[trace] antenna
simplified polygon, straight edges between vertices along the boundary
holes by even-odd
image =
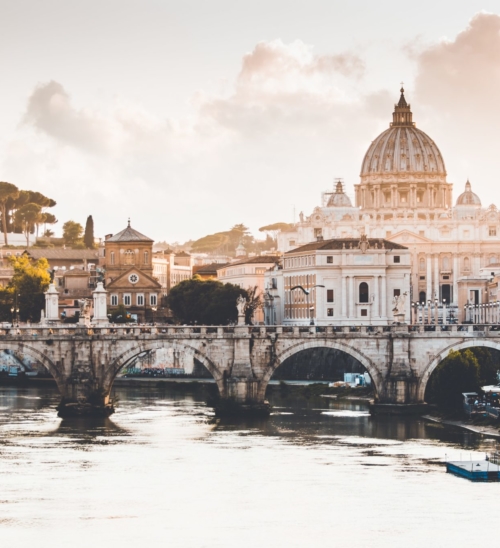
[[[296,220],[295,222],[296,216],[296,209],[294,204],[293,209],[293,222],[295,225]]]

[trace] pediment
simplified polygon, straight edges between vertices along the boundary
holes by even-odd
[[[384,239],[403,245],[415,243],[432,243],[432,240],[424,236],[415,233],[408,230],[403,230]]]
[[[107,290],[116,289],[128,290],[149,289],[153,289],[157,290],[161,289],[161,284],[155,279],[138,268],[132,267],[124,272],[115,279],[107,284],[106,288]],[[134,277],[138,277],[138,281],[134,283]]]

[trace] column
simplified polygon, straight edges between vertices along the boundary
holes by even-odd
[[[452,301],[454,305],[458,305],[458,288],[459,266],[459,259],[458,254],[454,254],[453,259],[453,290]]]
[[[381,279],[381,313],[382,317],[386,319],[387,317],[387,297],[386,276],[382,274]]]
[[[104,288],[102,282],[99,282],[93,294],[93,317],[92,324],[104,324],[108,323],[107,310],[107,292]]]
[[[426,263],[427,268],[426,275],[426,299],[430,299],[432,295],[432,267],[431,260],[432,258],[430,254],[426,254]]]
[[[55,287],[54,283],[50,283],[48,289],[45,293],[45,321],[55,322],[59,321],[58,295],[58,293]]]
[[[439,298],[439,254],[435,254],[434,257],[434,275],[433,286],[434,292],[431,298]]]
[[[349,313],[349,317],[350,319],[354,318],[354,305],[355,301],[354,286],[354,279],[351,275],[349,278],[349,292],[348,297]]]
[[[342,274],[342,281],[341,279],[342,289],[341,311],[342,318],[346,318],[347,314],[347,287],[346,276]]]

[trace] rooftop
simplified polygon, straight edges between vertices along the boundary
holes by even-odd
[[[280,256],[271,256],[265,255],[267,256],[257,256],[230,263],[225,265],[218,265],[217,271],[218,270],[225,267],[232,267],[237,265],[250,264],[274,264],[280,261]]]
[[[153,240],[137,231],[131,227],[129,219],[128,225],[125,229],[118,233],[108,238],[107,238],[106,242],[140,242],[138,241],[147,242],[153,242]]]
[[[41,258],[45,258],[48,260],[64,259],[69,260],[89,260],[98,259],[98,250],[86,249],[81,250],[79,249],[49,248],[30,248],[23,251],[36,261]]]
[[[330,250],[355,249],[360,249],[360,245],[363,240],[362,238],[342,238],[338,239],[335,239],[312,242],[286,252],[287,255],[290,254],[300,253],[309,251]],[[365,238],[368,245],[366,249],[386,249],[390,250],[397,249],[406,249],[408,248],[394,242],[383,239],[373,238]]]

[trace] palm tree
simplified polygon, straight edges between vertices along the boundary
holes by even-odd
[[[7,228],[7,219],[6,206],[7,200],[17,198],[19,194],[19,188],[13,184],[6,182],[0,182],[0,207],[2,215],[2,226],[4,237],[5,245],[8,245]]]

